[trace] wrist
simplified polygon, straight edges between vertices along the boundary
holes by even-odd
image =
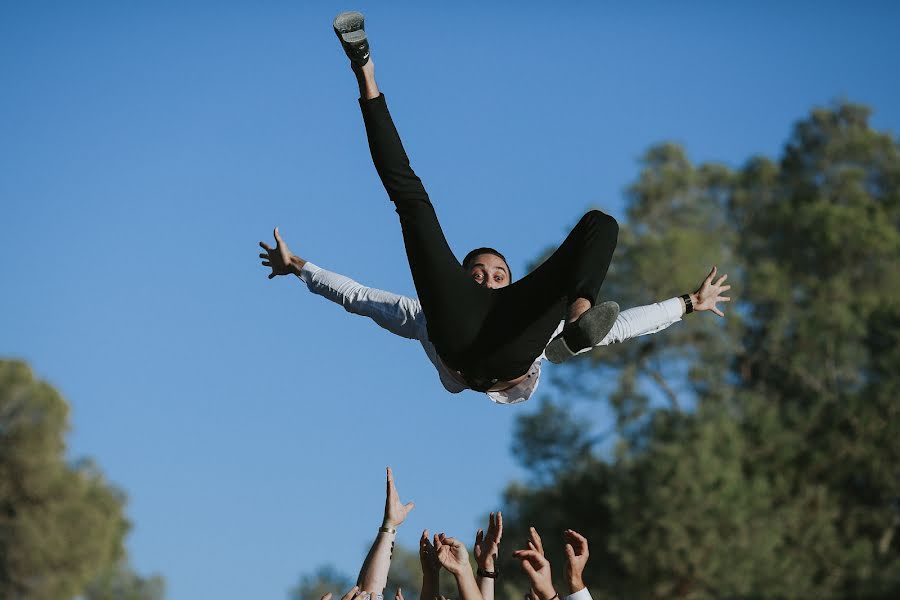
[[[535,590],[538,596],[538,600],[558,600],[559,594],[551,587],[545,590]]]
[[[379,528],[379,533],[384,533],[390,535],[396,535],[398,524],[391,524],[386,519]]]
[[[306,261],[295,255],[290,256],[289,268],[294,275],[299,275],[303,267],[306,263]]]
[[[585,588],[586,586],[581,578],[574,579],[568,579],[568,587],[570,595],[575,593]]]

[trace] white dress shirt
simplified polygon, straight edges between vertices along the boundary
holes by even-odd
[[[307,261],[298,275],[310,291],[343,306],[346,311],[370,318],[383,328],[397,335],[420,342],[426,354],[435,367],[444,388],[451,393],[458,393],[469,388],[455,377],[453,372],[441,360],[428,336],[425,317],[420,302],[415,299],[364,286],[342,275],[325,270]],[[676,297],[662,302],[633,308],[620,312],[611,330],[598,346],[606,345],[657,332],[680,320],[683,313],[683,305],[680,298]],[[514,386],[502,391],[485,392],[494,403],[513,404],[528,400],[537,389],[541,372],[541,364],[546,357],[542,353],[530,367],[526,378]],[[561,332],[565,324],[562,320],[548,342]],[[592,348],[587,348],[578,353],[588,352]]]

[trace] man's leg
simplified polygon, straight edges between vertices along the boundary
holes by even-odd
[[[419,178],[412,169],[387,107],[386,102],[375,81],[373,60],[369,60],[363,67],[353,65],[360,91],[360,104],[366,128],[370,150],[375,167],[390,198],[394,203],[399,216],[409,263],[416,288],[428,325],[429,336],[441,356],[452,367],[477,336],[488,310],[488,290],[479,287],[468,277],[449,248],[429,198]]]
[[[500,364],[515,364],[517,369],[526,367],[543,352],[551,336],[561,320],[575,320],[596,302],[616,246],[618,229],[615,219],[599,211],[591,211],[583,216],[564,241],[548,259],[525,277],[506,288],[495,290],[497,297],[490,317],[486,323],[477,347],[492,355],[491,361]]]

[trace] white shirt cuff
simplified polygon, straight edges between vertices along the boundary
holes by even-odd
[[[565,597],[564,600],[592,600],[592,596],[586,587],[578,591]]]
[[[308,284],[316,273],[321,270],[318,266],[308,261],[307,260],[299,272],[298,276],[301,280]]]

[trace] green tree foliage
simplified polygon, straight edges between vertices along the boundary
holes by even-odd
[[[302,576],[298,585],[290,591],[289,597],[293,600],[318,600],[327,593],[332,593],[335,600],[339,600],[346,591],[354,585],[354,581],[348,576],[338,571],[332,566],[324,564],[311,573]]]
[[[663,333],[596,350],[590,358],[558,369],[557,402],[545,399],[536,413],[521,417],[514,449],[535,476],[531,486],[510,486],[505,513],[510,539],[522,539],[529,524],[541,529],[556,574],[562,574],[561,531],[568,526],[589,535],[592,555],[586,578],[596,597],[661,598],[900,598],[900,241],[900,146],[895,138],[870,128],[868,108],[844,104],[815,111],[797,124],[778,162],[756,156],[736,171],[716,164],[693,165],[677,145],[652,147],[629,194],[628,213],[603,295],[628,306],[687,292],[713,263],[729,273],[735,299],[724,322],[707,314],[689,316]],[[586,416],[610,407],[616,417],[616,447],[604,445]],[[501,566],[512,579],[506,590],[527,588],[517,566],[507,558]]]
[[[159,576],[153,576],[145,578],[137,574],[130,565],[123,562],[115,565],[89,583],[82,596],[84,600],[162,600],[164,596],[164,580]]]
[[[82,592],[87,583],[124,557],[123,540],[129,525],[123,513],[124,495],[106,482],[96,465],[87,460],[74,464],[66,462],[64,436],[68,428],[68,405],[49,384],[35,379],[27,365],[19,361],[0,360],[0,597],[13,599],[52,600],[72,598]]]

